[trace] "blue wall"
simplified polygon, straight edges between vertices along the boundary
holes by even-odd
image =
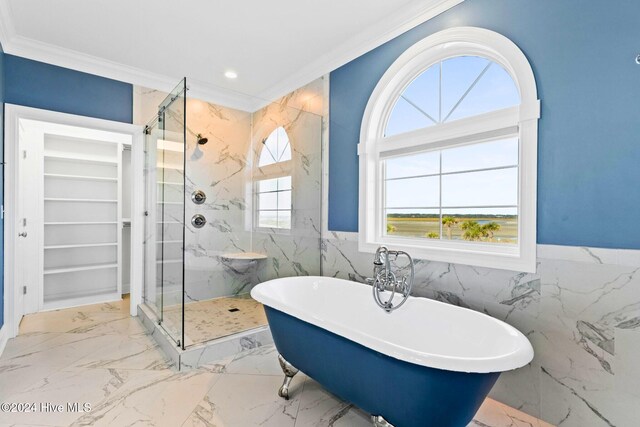
[[[133,114],[133,88],[131,84],[121,82],[11,55],[5,54],[5,98],[4,102],[43,109],[122,122],[131,123]]]
[[[4,153],[4,68],[4,55],[1,44],[0,47],[0,204],[4,205]],[[2,328],[4,321],[4,251],[4,220],[2,217],[0,220],[0,328]]]
[[[640,49],[640,26],[637,19],[640,14],[640,2],[633,0],[606,1],[556,0],[467,0],[461,4],[334,71],[330,77],[329,228],[336,231],[358,231],[358,161],[356,153],[361,121],[367,101],[377,82],[394,60],[412,44],[437,31],[456,26],[476,26],[493,30],[508,37],[518,45],[529,59],[536,77],[542,109],[539,125],[538,204],[538,242],[544,244],[575,245],[620,248],[640,248],[640,229],[635,218],[640,209],[640,67],[634,60]]]
[[[0,52],[0,98],[1,102],[115,121],[132,123],[133,113],[133,86],[129,84],[40,62],[2,53]],[[4,154],[4,145],[3,141],[4,129],[0,121],[0,145]],[[0,298],[0,327],[3,323],[3,309],[2,298]],[[0,276],[0,296],[4,296],[2,272]],[[3,268],[3,244],[0,248],[0,268]],[[3,233],[3,224],[0,224],[0,237]]]

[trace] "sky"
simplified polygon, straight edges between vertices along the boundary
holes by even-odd
[[[472,209],[468,207],[517,205],[517,189],[518,139],[512,138],[392,158],[385,160],[387,206],[395,208],[414,208],[388,211],[398,213],[433,213],[438,211],[414,209],[440,206],[440,199],[443,207],[467,207],[463,209],[446,209],[453,214],[481,213],[516,214],[515,208]],[[385,136],[391,136],[517,105],[520,101],[519,93],[511,77],[501,66],[484,58],[464,56],[448,59],[429,68],[410,83],[396,103],[386,127]],[[457,173],[485,168],[502,168],[488,171]],[[437,174],[442,170],[443,176],[408,178],[422,175]]]

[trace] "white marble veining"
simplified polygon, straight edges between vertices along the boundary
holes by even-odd
[[[637,343],[640,336],[640,267],[632,261],[637,251],[624,251],[624,257],[615,261],[617,252],[600,249],[546,247],[541,250],[537,274],[531,274],[417,260],[414,294],[485,312],[516,327],[531,340],[536,356],[528,367],[503,374],[490,394],[497,399],[556,425],[569,426],[636,426],[638,421],[636,408],[640,405],[640,388],[630,380],[640,378],[640,368],[630,360],[640,360],[640,347]],[[357,248],[357,233],[329,233],[323,238],[323,275],[362,281],[372,273],[372,254],[359,252]]]
[[[179,372],[165,360],[150,337],[143,332],[138,320],[128,316],[126,305],[119,314],[105,305],[105,310],[112,319],[126,320],[130,327],[116,331],[99,328],[88,328],[88,332],[76,332],[86,327],[109,322],[109,318],[96,319],[95,314],[102,311],[99,306],[32,315],[30,330],[9,341],[6,350],[0,358],[0,401],[5,402],[47,402],[65,405],[69,402],[89,403],[92,409],[86,413],[70,411],[22,413],[0,412],[0,425],[25,426],[154,426],[297,427],[316,426],[371,427],[368,414],[334,396],[301,372],[294,378],[291,389],[292,399],[285,401],[276,395],[282,380],[282,373],[277,361],[277,352],[272,345],[259,346],[193,369]],[[549,427],[543,423],[521,412],[487,399],[470,426],[493,427],[522,426]]]
[[[215,105],[192,99],[187,99],[186,116],[187,139],[186,144],[186,172],[176,177],[177,182],[186,179],[185,216],[189,218],[196,213],[205,215],[208,222],[204,228],[196,230],[187,221],[185,239],[185,296],[187,301],[198,301],[248,292],[257,283],[266,279],[290,275],[320,274],[320,219],[322,158],[321,154],[322,112],[325,107],[325,80],[319,79],[253,113],[249,113]],[[293,155],[290,172],[293,187],[292,202],[294,212],[292,230],[254,229],[253,183],[261,177],[262,171],[256,166],[263,140],[278,126],[284,126],[290,139]],[[142,124],[156,114],[158,105],[166,94],[136,86],[134,93],[135,122]],[[166,304],[179,303],[182,298],[181,280],[182,270],[181,262],[164,264],[164,295]],[[266,254],[267,259],[241,269],[220,255],[241,252],[260,252]],[[193,190],[203,190],[207,196],[205,204],[198,206],[190,202],[189,195]],[[165,225],[168,238],[180,240],[179,225]],[[165,215],[171,216],[171,209],[175,208],[174,220],[180,221],[182,206],[163,206]],[[207,144],[199,146],[196,142],[197,133],[209,139]],[[171,119],[181,126],[183,120],[180,114],[172,114]],[[181,191],[174,196],[180,201],[183,197]],[[173,258],[179,258],[179,251]]]

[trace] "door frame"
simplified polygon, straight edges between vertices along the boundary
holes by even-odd
[[[4,325],[7,329],[8,338],[16,337],[20,320],[16,312],[20,285],[15,280],[17,267],[16,246],[16,214],[19,151],[18,147],[19,129],[19,120],[26,119],[113,132],[130,135],[132,139],[131,149],[131,220],[130,315],[137,316],[137,307],[142,301],[143,272],[144,206],[144,141],[143,126],[75,115],[10,104],[5,104],[4,156],[5,166],[4,192],[5,196],[5,228],[4,252],[5,260],[4,283]]]

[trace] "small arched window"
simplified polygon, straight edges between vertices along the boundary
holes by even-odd
[[[260,155],[258,167],[263,167],[272,164],[291,160],[291,150],[289,138],[284,128],[282,127],[277,127],[263,142],[263,147]]]
[[[290,140],[284,128],[278,127],[270,133],[268,137],[262,141],[258,163],[259,172],[255,184],[255,198],[256,214],[255,221],[257,228],[291,229],[292,217],[292,187],[291,164],[292,154]]]
[[[359,148],[360,162],[360,250],[371,251],[382,244],[404,249],[417,257],[440,261],[526,271],[535,270],[537,120],[539,116],[539,103],[532,71],[524,55],[512,42],[497,33],[477,28],[455,28],[432,35],[412,46],[385,73],[373,92],[364,115]]]

